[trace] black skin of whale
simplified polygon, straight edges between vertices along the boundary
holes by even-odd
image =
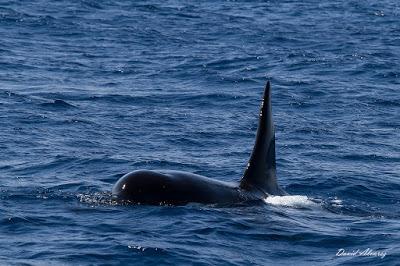
[[[171,205],[183,205],[189,203],[218,204],[227,204],[244,203],[250,201],[260,200],[272,195],[277,195],[281,196],[287,194],[278,186],[276,175],[275,144],[275,135],[274,126],[272,118],[271,99],[271,89],[270,82],[267,82],[265,88],[260,110],[259,122],[256,139],[252,153],[246,169],[240,182],[235,183],[225,182],[191,173],[181,171],[159,170],[138,170],[129,173],[120,178],[114,186],[112,192],[113,198],[128,203],[139,204],[158,205],[162,204]]]

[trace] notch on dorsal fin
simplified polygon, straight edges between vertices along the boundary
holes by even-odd
[[[265,87],[263,99],[260,110],[259,121],[255,143],[249,162],[240,183],[240,188],[248,190],[260,190],[264,193],[272,195],[284,195],[286,194],[279,186],[277,182],[276,173],[275,146],[275,134],[272,116],[271,99],[271,93],[270,82],[268,81]]]

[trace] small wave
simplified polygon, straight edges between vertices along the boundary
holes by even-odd
[[[128,245],[128,248],[134,250],[136,250],[140,252],[155,253],[155,254],[160,253],[162,253],[167,252],[164,249],[156,247],[147,247],[139,245]]]
[[[291,207],[296,208],[301,208],[317,206],[318,204],[314,202],[309,198],[307,196],[299,195],[291,195],[289,196],[270,196],[264,199],[264,202],[268,204],[279,206]]]
[[[47,103],[43,103],[40,105],[44,107],[61,108],[75,108],[75,106],[62,100],[58,99],[57,99],[52,102]]]

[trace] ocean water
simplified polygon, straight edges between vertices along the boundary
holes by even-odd
[[[372,1],[194,1],[47,1],[0,1],[0,265],[400,265],[400,2],[392,0]],[[113,184],[125,173],[138,169],[170,169],[188,171],[226,181],[240,180],[254,143],[259,106],[264,84],[269,79],[272,84],[279,184],[292,196],[266,198],[265,203],[247,206],[213,206],[194,204],[183,206],[125,206],[112,201],[110,194]]]

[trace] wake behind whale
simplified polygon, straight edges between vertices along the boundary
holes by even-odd
[[[177,205],[181,205],[189,203],[220,204],[229,204],[264,199],[271,195],[279,196],[286,195],[286,192],[281,189],[277,182],[276,171],[275,146],[275,133],[272,115],[271,100],[271,88],[269,80],[265,88],[260,110],[259,121],[256,138],[253,150],[250,158],[241,180],[236,183],[225,182],[191,173],[179,171],[161,170],[137,170],[129,173],[120,178],[114,186],[112,191],[113,197],[124,202],[155,205],[164,204]]]

